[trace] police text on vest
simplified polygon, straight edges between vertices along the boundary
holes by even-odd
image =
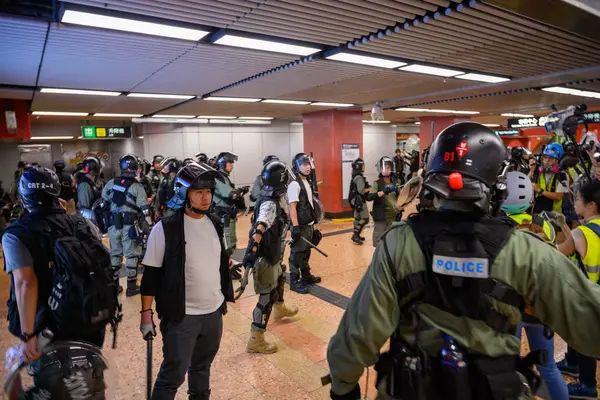
[[[437,255],[433,255],[433,263],[432,267],[434,272],[445,275],[458,276],[472,278],[489,278],[489,261],[485,258],[461,258]]]

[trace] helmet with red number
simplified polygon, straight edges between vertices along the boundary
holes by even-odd
[[[426,170],[425,188],[441,198],[451,200],[483,200],[478,205],[485,208],[495,190],[505,162],[508,158],[507,150],[500,137],[489,128],[475,122],[461,122],[450,126],[441,132],[432,144],[428,158]]]

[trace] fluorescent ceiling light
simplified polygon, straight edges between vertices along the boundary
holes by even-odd
[[[340,103],[322,102],[316,102],[309,104],[312,106],[316,106],[335,107],[350,107],[354,106],[354,104],[346,103]]]
[[[89,113],[81,112],[59,112],[39,111],[34,111],[33,113],[32,111],[32,115],[45,116],[88,116]]]
[[[445,109],[432,109],[414,108],[400,107],[402,108],[397,108],[396,111],[415,112],[441,113],[454,114],[462,114],[471,115],[480,114],[480,112],[474,111],[449,110]]]
[[[37,136],[35,137],[33,136],[32,135],[31,140],[66,140],[73,139],[73,136]]]
[[[221,119],[228,120],[235,119],[238,117],[230,116],[199,116],[196,118],[203,119]]]
[[[275,118],[273,117],[240,117],[237,119],[242,120],[272,120]]]
[[[450,77],[461,74],[464,74],[464,71],[455,70],[443,68],[429,66],[417,64],[412,64],[398,69],[404,71],[408,71],[418,73],[447,77]]]
[[[154,117],[152,118],[133,118],[132,121],[134,123],[166,123],[173,124],[171,123],[193,124],[207,124],[209,120],[208,119],[186,118],[160,118]]]
[[[364,123],[379,124],[388,124],[392,122],[390,121],[378,121],[366,120],[361,121]]]
[[[415,122],[414,125],[421,125],[421,122]]]
[[[196,96],[191,95],[184,95],[162,94],[140,93],[130,93],[126,96],[130,97],[147,98],[169,99],[190,99]]]
[[[307,56],[320,51],[320,48],[316,48],[282,43],[272,41],[256,39],[228,34],[226,34],[214,42],[217,44],[238,47],[274,52],[298,55]]]
[[[483,124],[484,126],[489,127],[498,127],[501,125],[499,124]]]
[[[117,96],[121,95],[121,92],[102,91],[88,90],[67,89],[51,88],[42,88],[40,91],[43,93],[66,94],[94,95],[103,96]]]
[[[138,118],[143,116],[143,114],[128,114],[110,113],[96,113],[92,115],[95,117],[114,117],[133,118]]]
[[[467,73],[467,74],[456,76],[454,77],[459,79],[476,81],[492,83],[496,83],[508,81],[511,79],[488,75],[473,73]]]
[[[293,126],[303,126],[303,122],[291,122],[290,125]]]
[[[450,111],[455,114],[460,114],[473,115],[480,114],[480,112],[475,111],[471,111],[451,110]]]
[[[144,139],[144,136],[139,136],[138,139]]]
[[[215,119],[210,121],[211,124],[231,124],[229,125],[238,124],[263,125],[270,125],[272,121],[260,120],[245,120],[241,119],[235,120],[225,120]]]
[[[558,93],[571,95],[583,97],[600,98],[600,92],[596,92],[586,91],[576,89],[561,87],[550,87],[546,88],[541,88],[542,91]]]
[[[509,117],[517,117],[528,118],[532,118],[535,116],[531,114],[527,114],[509,113],[504,113],[500,115],[502,116]]]
[[[201,30],[178,27],[169,25],[149,22],[145,22],[132,19],[113,17],[71,10],[66,10],[62,18],[61,22],[122,31],[132,32],[150,35],[168,37],[186,40],[197,41],[205,36],[210,32]]]
[[[194,115],[168,115],[156,114],[158,115],[153,115],[152,118],[169,118],[182,119],[180,118],[189,119],[197,117]]]
[[[406,65],[406,62],[394,61],[382,58],[360,55],[349,53],[340,52],[336,54],[326,57],[327,59],[332,60],[352,63],[372,66],[391,69],[400,67]]]
[[[416,108],[401,107],[394,110],[396,111],[400,111],[415,112],[426,112],[430,111],[428,109]]]
[[[306,105],[310,104],[310,101],[306,101],[286,100],[268,99],[261,102],[266,103],[281,104],[300,105]]]
[[[215,97],[211,96],[204,99],[204,100],[213,101],[234,102],[248,102],[248,103],[261,101],[261,99],[257,98],[246,98],[226,97]]]

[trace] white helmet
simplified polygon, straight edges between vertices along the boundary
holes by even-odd
[[[511,171],[506,174],[506,182],[508,194],[501,207],[502,210],[509,214],[519,214],[525,212],[531,205],[534,199],[534,191],[531,181],[528,176],[521,172]]]

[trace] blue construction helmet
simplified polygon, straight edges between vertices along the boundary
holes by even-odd
[[[543,154],[545,156],[551,157],[559,160],[562,159],[564,153],[562,144],[556,143],[551,143],[544,149]]]

